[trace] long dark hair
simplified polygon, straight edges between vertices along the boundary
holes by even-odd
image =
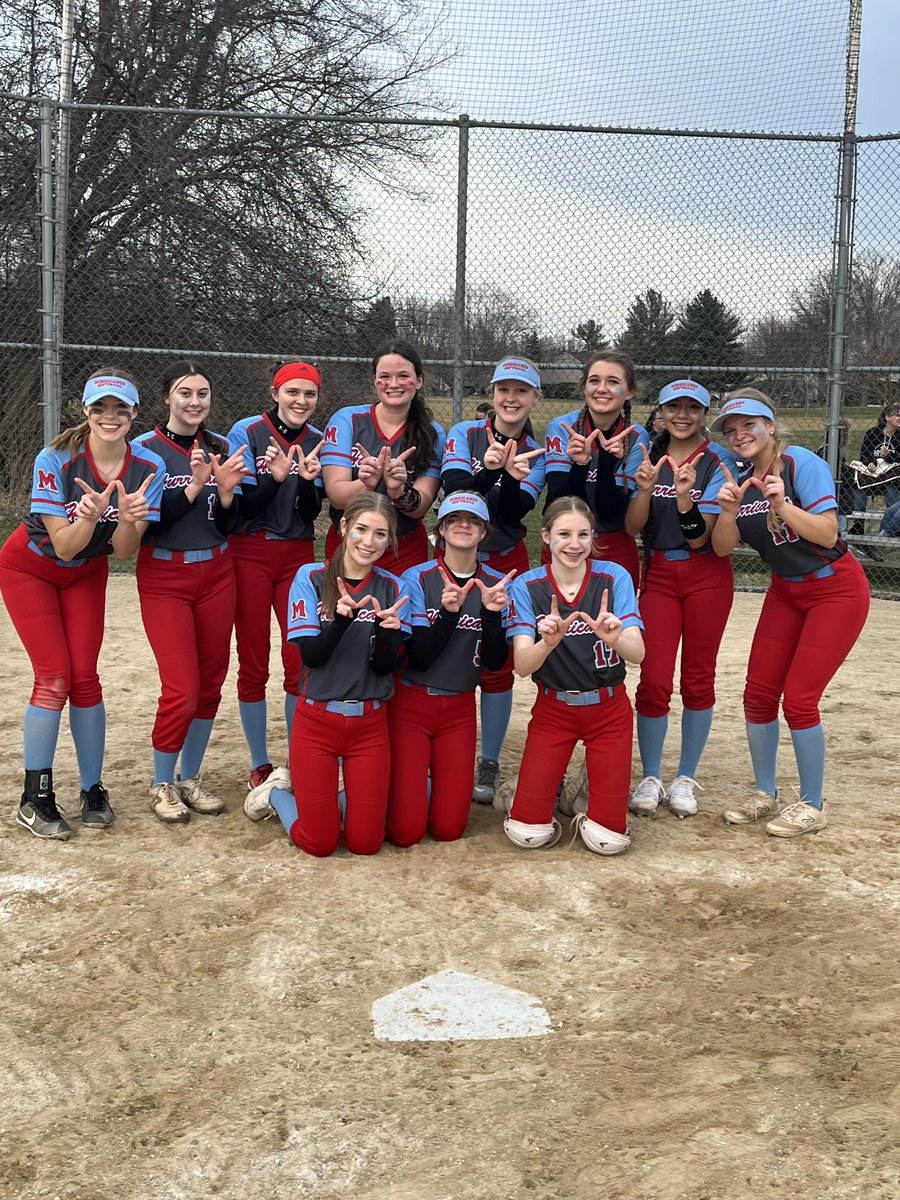
[[[367,491],[353,498],[344,511],[342,517],[346,531],[339,546],[335,551],[327,566],[322,591],[322,606],[327,620],[333,620],[340,595],[337,583],[338,576],[343,577],[347,535],[361,514],[371,511],[376,512],[386,518],[388,524],[390,545],[396,553],[397,545],[397,520],[396,509],[387,497],[380,493]]]
[[[90,430],[89,420],[85,419],[74,426],[63,430],[50,441],[50,448],[57,449],[62,449],[73,455],[81,448],[88,438]],[[113,376],[124,379],[133,384],[137,388],[136,380],[127,372],[115,367],[108,366],[100,369],[88,376],[86,382],[92,379]],[[137,412],[136,407],[131,410],[133,416]]]
[[[609,362],[622,367],[626,377],[626,382],[629,392],[636,393],[637,381],[634,363],[629,355],[620,351],[597,351],[588,359],[583,368],[579,385],[581,392],[583,393],[592,369],[599,362]],[[591,414],[586,401],[576,419],[575,430],[585,436],[588,436],[588,419]],[[633,396],[629,395],[622,406],[621,415],[626,429],[632,422],[632,402]],[[637,434],[629,434],[623,445],[623,463],[626,462],[636,439]],[[627,497],[628,489],[627,480],[623,479],[621,490]]]
[[[399,452],[415,444],[416,449],[410,460],[415,476],[423,474],[431,465],[438,436],[432,410],[426,405],[420,387],[416,392],[410,405],[404,434]],[[381,358],[390,355],[397,355],[411,363],[417,376],[424,377],[424,367],[418,350],[407,341],[395,338],[384,343],[373,353],[372,364],[373,378]]]
[[[161,400],[165,402],[176,384],[184,378],[194,375],[199,375],[208,381],[212,392],[212,382],[207,370],[195,361],[186,359],[177,361],[166,368],[161,377]],[[217,454],[228,454],[229,450],[227,442],[208,431],[205,421],[198,426],[198,434],[202,434],[206,449]]]

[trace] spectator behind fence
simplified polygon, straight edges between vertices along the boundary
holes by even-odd
[[[861,534],[865,532],[863,522],[859,521],[848,523],[848,517],[856,511],[866,511],[867,492],[857,488],[855,473],[845,458],[845,451],[851,426],[847,420],[841,420],[839,428],[838,489],[838,514],[839,530],[840,534]],[[814,453],[819,457],[827,460],[828,438]]]
[[[857,499],[861,499],[860,510],[865,511],[865,501],[869,496],[884,495],[885,507],[889,508],[900,501],[900,403],[888,403],[884,407],[876,425],[867,430],[863,437],[859,459],[865,466],[874,469],[879,462],[897,466],[898,476],[888,482],[857,491]]]

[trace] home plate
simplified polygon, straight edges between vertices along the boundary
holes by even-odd
[[[520,990],[511,988],[471,975],[448,969],[427,977],[376,1000],[372,1007],[374,1036],[382,1040],[402,1042],[413,1041],[486,1040],[544,1036],[552,1030],[550,1017],[538,999]]]

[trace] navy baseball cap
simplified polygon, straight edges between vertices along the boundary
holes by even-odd
[[[115,375],[108,375],[90,378],[85,385],[83,395],[83,405],[87,406],[106,396],[114,396],[131,407],[139,407],[139,395],[136,387],[131,381]]]
[[[759,416],[774,423],[776,419],[773,410],[761,401],[748,397],[735,397],[725,403],[709,428],[711,432],[721,432],[726,419],[731,416]]]
[[[491,379],[491,384],[507,380],[517,380],[525,383],[536,389],[540,389],[541,385],[540,375],[536,367],[525,359],[508,358],[497,364]]]
[[[455,514],[464,513],[477,517],[485,523],[489,524],[489,511],[483,498],[477,493],[461,491],[456,491],[445,497],[439,508],[437,516],[438,521]]]
[[[702,385],[695,381],[687,379],[672,381],[662,389],[659,395],[659,404],[665,404],[679,399],[685,396],[698,402],[708,410],[711,404],[711,397],[709,391]]]

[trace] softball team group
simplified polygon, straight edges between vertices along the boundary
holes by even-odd
[[[575,743],[586,748],[587,796],[574,806],[575,828],[590,851],[613,856],[629,847],[628,813],[651,814],[663,803],[680,818],[696,814],[699,766],[714,715],[716,659],[734,596],[731,552],[744,541],[773,571],[750,652],[743,706],[755,785],[724,808],[728,824],[764,822],[768,834],[789,838],[824,829],[825,738],[817,705],[859,635],[870,607],[867,578],[839,534],[834,482],[820,457],[786,441],[768,396],[749,388],[730,394],[713,418],[707,389],[687,378],[663,387],[653,433],[631,423],[635,370],[628,356],[608,350],[585,364],[581,407],[550,422],[541,446],[530,424],[542,387],[536,366],[514,355],[496,365],[491,411],[443,433],[423,399],[423,364],[414,346],[393,340],[373,358],[374,401],[338,410],[323,430],[312,424],[321,384],[318,368],[298,360],[276,370],[268,411],[239,421],[226,438],[210,431],[211,383],[197,362],[176,362],[162,375],[159,425],[130,441],[140,397],[123,371],[98,371],[84,384],[82,424],[59,435],[36,459],[30,514],[0,549],[0,592],[33,666],[34,686],[24,719],[24,790],[15,820],[38,837],[66,840],[74,830],[55,800],[53,768],[62,711],[67,704],[81,779],[80,816],[84,829],[108,830],[116,818],[102,782],[106,716],[97,667],[103,632],[108,558],[135,554],[142,620],[159,670],[160,692],[152,735],[150,807],[160,822],[179,823],[225,808],[203,785],[202,766],[228,669],[232,628],[237,635],[239,711],[250,757],[244,813],[252,822],[275,816],[295,845],[315,856],[329,856],[342,840],[352,853],[373,854],[386,839],[399,846],[463,837],[472,801],[496,802],[501,751],[511,716],[514,672],[538,685],[522,761],[503,827],[517,847],[550,847],[561,835],[556,809]],[[274,767],[268,747],[269,630],[273,610],[279,624],[290,765]],[[666,788],[660,770],[679,650],[682,711],[678,770]],[[776,787],[781,708],[800,771],[800,799],[781,805]],[[642,779],[629,798],[635,717],[624,686],[626,662],[641,666],[635,706]],[[545,492],[540,566],[530,567],[523,522]],[[324,562],[315,562],[314,523],[325,500],[331,513]],[[432,557],[424,520],[441,491]]]

